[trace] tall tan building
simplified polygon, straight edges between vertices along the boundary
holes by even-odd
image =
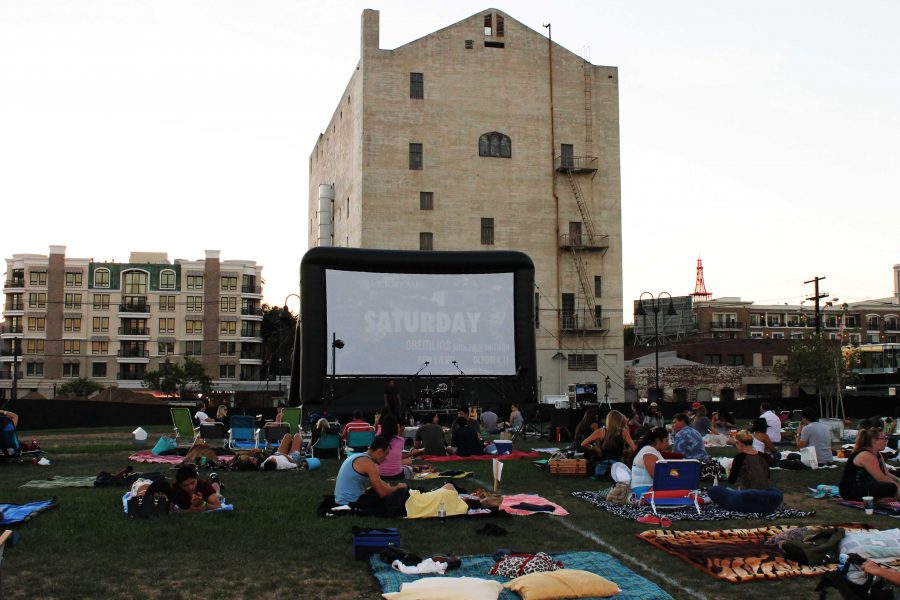
[[[90,378],[105,386],[140,387],[145,371],[157,369],[166,362],[181,362],[186,355],[199,360],[219,391],[258,390],[262,358],[261,266],[250,260],[220,261],[218,250],[207,250],[204,260],[168,260],[166,253],[132,252],[127,263],[99,262],[89,259],[65,257],[65,246],[51,246],[49,255],[17,254],[6,260],[4,328],[0,336],[0,395],[9,397],[12,384],[14,344],[19,344],[19,396],[35,391],[50,398],[58,384],[81,377]]]
[[[367,9],[362,13],[361,58],[310,158],[309,246],[326,245],[414,250],[520,250],[530,255],[536,267],[535,320],[541,394],[564,394],[567,383],[598,382],[602,399],[608,377],[611,401],[623,399],[623,359],[620,160],[617,68],[593,65],[499,10],[489,9],[391,51],[379,48],[379,12]]]

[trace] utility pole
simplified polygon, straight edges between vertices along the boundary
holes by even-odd
[[[815,300],[815,306],[814,311],[815,313],[815,331],[817,338],[820,333],[821,326],[820,313],[820,299],[830,296],[828,293],[819,293],[819,281],[823,280],[826,278],[817,276],[811,280],[803,282],[806,284],[814,283],[814,296],[812,297],[806,298],[806,300]]]
[[[20,350],[20,338],[12,338],[13,350],[13,373],[11,393],[11,401],[15,402],[18,398],[18,369]]]

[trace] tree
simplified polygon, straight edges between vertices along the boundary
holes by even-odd
[[[212,378],[205,371],[201,363],[190,357],[186,357],[183,365],[166,363],[157,371],[149,371],[144,374],[143,385],[148,388],[158,390],[168,394],[173,393],[177,390],[181,391],[179,395],[183,398],[188,385],[195,384],[203,394],[208,394],[212,389]]]
[[[856,376],[852,369],[859,364],[859,353],[852,348],[842,351],[839,341],[826,339],[823,334],[804,340],[799,340],[792,344],[788,359],[774,366],[775,375],[783,382],[794,385],[815,387],[819,396],[820,410],[822,416],[829,417],[837,414],[837,407],[831,404],[831,398],[839,395],[841,387],[855,380]],[[823,411],[823,398],[828,398],[827,409]]]
[[[56,396],[67,397],[73,397],[86,398],[98,391],[105,389],[102,385],[88,378],[80,378],[68,382],[57,387],[56,392]]]
[[[286,307],[270,306],[266,304],[262,305],[263,312],[263,319],[261,327],[261,335],[263,339],[263,361],[266,379],[282,375],[290,374],[292,356],[297,318]]]

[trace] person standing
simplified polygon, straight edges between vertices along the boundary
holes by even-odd
[[[833,463],[832,442],[831,430],[825,425],[819,421],[818,411],[812,407],[805,407],[802,411],[802,420],[797,432],[797,446],[801,449],[809,446],[814,447],[819,467]]]
[[[782,424],[780,419],[774,412],[770,404],[766,402],[760,404],[761,418],[765,419],[767,425],[767,429],[766,433],[773,444],[778,444],[781,440],[781,430]]]
[[[401,419],[401,398],[395,379],[388,379],[384,394],[384,407],[383,414],[391,413],[399,422]]]

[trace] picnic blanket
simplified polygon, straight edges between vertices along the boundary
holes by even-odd
[[[53,475],[49,479],[41,480],[31,480],[18,487],[23,488],[31,488],[46,489],[70,487],[94,487],[94,482],[97,476],[65,476]]]
[[[184,456],[174,455],[155,455],[148,451],[140,451],[128,457],[130,461],[142,463],[179,464],[184,461]],[[218,455],[217,460],[225,462],[229,462],[234,459],[234,455]]]
[[[622,592],[614,597],[618,600],[663,600],[673,598],[652,582],[625,567],[616,559],[606,554],[598,552],[563,552],[551,554],[554,560],[562,562],[565,568],[589,571],[616,583]],[[497,576],[488,574],[496,560],[490,555],[461,556],[461,567],[447,572],[443,577],[447,578],[466,577],[476,577],[505,583],[510,580]],[[407,583],[422,578],[418,575],[406,575],[394,570],[376,554],[370,558],[370,565],[383,593],[398,592],[402,583]],[[499,600],[521,600],[520,596],[509,590],[504,589],[499,596]]]
[[[418,480],[427,480],[443,478],[454,479],[458,479],[472,477],[475,473],[466,471],[445,471],[441,472],[427,472],[414,474],[413,479]]]
[[[227,503],[224,497],[221,500],[220,508],[212,510],[203,511],[203,514],[227,511],[234,511],[234,506]],[[123,511],[126,515],[128,514],[127,505],[128,505],[128,501],[131,497],[131,492],[129,491],[122,496]],[[173,513],[181,512],[178,508],[173,505],[172,510]]]
[[[715,578],[734,583],[738,583],[755,580],[802,576],[818,576],[837,568],[837,564],[814,566],[803,565],[785,558],[781,549],[775,545],[765,545],[768,539],[796,526],[770,526],[761,528],[701,531],[651,530],[636,534],[637,537],[701,570]],[[838,525],[848,531],[868,529],[868,525],[856,524]]]
[[[813,515],[816,511],[802,511],[787,507],[783,507],[771,513],[745,513],[726,509],[710,502],[701,505],[699,515],[693,506],[688,507],[666,508],[663,513],[672,520],[718,521],[740,519],[760,519],[799,518]],[[597,491],[573,492],[572,495],[602,509],[612,514],[628,520],[636,520],[640,517],[652,513],[651,507],[644,505],[624,505],[609,503],[605,499],[609,489]]]
[[[58,505],[58,499],[54,497],[48,500],[38,501],[22,505],[10,504],[0,504],[0,525],[6,525],[24,522],[45,511]]]
[[[502,461],[535,458],[539,457],[539,453],[535,452],[525,452],[517,450],[513,450],[510,454],[492,454],[476,455],[464,457],[453,455],[442,456],[428,455],[423,455],[418,457],[419,459],[430,462],[445,462],[475,460],[488,460],[497,459]]]
[[[525,516],[544,512],[558,516],[567,516],[569,513],[559,505],[544,498],[537,495],[519,494],[517,495],[504,495],[501,504],[500,509],[512,515]],[[525,507],[513,508],[521,504],[536,506],[552,506],[554,510],[550,511],[529,509]]]
[[[874,513],[883,516],[889,516],[895,518],[900,518],[900,502],[894,501],[888,504],[875,503],[873,509]],[[860,510],[864,510],[863,502],[846,500],[840,497],[834,497],[833,501],[844,506]]]

